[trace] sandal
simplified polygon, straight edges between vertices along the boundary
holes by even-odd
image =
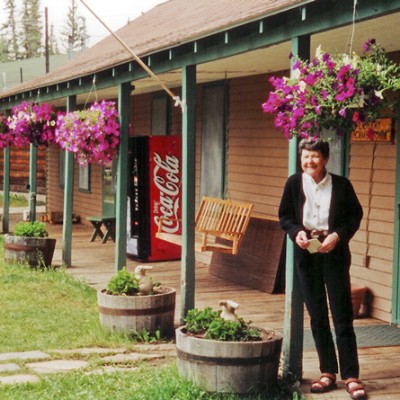
[[[311,393],[325,393],[337,388],[336,380],[336,376],[334,374],[328,373],[322,373],[319,380],[313,382],[310,389]],[[329,379],[329,383],[324,382],[321,378],[327,378]]]
[[[367,399],[367,394],[365,389],[360,380],[356,378],[348,378],[345,382],[347,392],[350,394],[351,399],[356,400],[363,400]],[[359,391],[363,391],[364,393],[360,395],[355,393],[355,392]],[[355,383],[357,384],[350,388],[351,383]]]

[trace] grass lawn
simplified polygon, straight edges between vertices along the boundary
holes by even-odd
[[[10,207],[27,207],[29,203],[27,197],[21,194],[11,193],[10,196]],[[4,197],[3,193],[0,193],[0,207],[3,207],[4,201]],[[46,204],[42,201],[38,200],[36,205],[39,206],[44,205]]]
[[[3,242],[0,236],[0,283],[2,291],[0,313],[0,353],[36,350],[47,352],[58,349],[70,349],[98,347],[131,349],[136,343],[131,337],[106,331],[101,328],[98,316],[96,291],[68,274],[62,269],[35,270],[23,265],[4,263],[3,258]],[[174,400],[221,399],[227,400],[246,399],[250,400],[273,399],[291,399],[292,394],[286,394],[283,389],[272,395],[265,393],[246,396],[208,394],[187,382],[179,378],[174,361],[154,367],[143,361],[134,363],[136,370],[97,374],[89,373],[105,365],[100,355],[93,354],[79,357],[89,362],[89,366],[82,371],[65,374],[57,374],[41,375],[40,383],[0,385],[0,399],[17,400],[79,400],[101,399],[108,400]],[[297,398],[297,394],[292,397]]]

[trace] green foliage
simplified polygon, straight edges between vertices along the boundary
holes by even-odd
[[[125,266],[113,276],[110,280],[107,285],[107,294],[118,295],[134,295],[138,293],[139,289],[139,281],[134,274],[128,272]]]
[[[127,335],[119,334],[102,329],[100,325],[97,302],[97,291],[72,277],[63,268],[51,269],[32,269],[27,265],[10,263],[5,263],[0,253],[0,285],[2,289],[2,298],[0,310],[0,352],[7,352],[36,350],[67,349],[85,347],[115,347],[120,346],[129,348],[133,340]]]
[[[260,331],[254,328],[250,328],[249,323],[247,323],[241,318],[236,321],[231,321],[220,318],[213,321],[209,326],[205,337],[208,339],[224,341],[251,341],[260,340]]]
[[[291,391],[281,385],[274,388],[266,388],[259,393],[251,393],[244,395],[240,395],[224,393],[207,393],[188,381],[179,378],[175,362],[161,368],[142,366],[133,371],[109,373],[105,374],[87,374],[86,371],[66,374],[50,374],[42,379],[36,384],[28,384],[6,385],[1,386],[0,397],[9,400],[59,400],[97,400],[101,399],[120,400],[255,400],[286,400],[293,399],[300,400],[300,396],[292,397]]]
[[[212,322],[213,321],[220,318],[221,311],[214,311],[211,307],[207,307],[202,310],[195,309],[189,310],[185,319],[185,325],[188,332],[198,334],[205,333]]]
[[[133,339],[139,342],[148,343],[158,343],[162,341],[161,334],[160,330],[156,330],[155,334],[151,334],[145,329],[142,330],[131,334],[132,339]]]
[[[46,226],[43,222],[35,221],[21,221],[15,225],[14,230],[14,235],[17,236],[30,237],[43,238],[49,236]]]
[[[247,322],[240,318],[236,321],[230,321],[226,320],[221,317],[221,311],[214,311],[211,307],[207,307],[202,310],[195,309],[189,310],[185,319],[185,325],[188,332],[197,335],[203,335],[207,339],[223,341],[249,341],[260,340],[261,334],[259,330],[250,327],[251,321]]]

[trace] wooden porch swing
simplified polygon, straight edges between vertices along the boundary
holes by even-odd
[[[195,250],[200,252],[209,251],[226,253],[236,255],[238,252],[241,240],[246,231],[254,205],[253,204],[215,198],[205,196],[202,200],[195,219],[195,230],[198,234],[195,243]],[[174,234],[162,232],[163,221],[172,220],[162,216],[159,221],[156,237],[162,240],[181,246],[182,244],[182,236],[178,234]],[[227,244],[214,242],[217,238],[223,239]]]

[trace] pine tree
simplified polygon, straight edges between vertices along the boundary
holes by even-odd
[[[23,57],[26,58],[38,57],[43,53],[42,28],[42,17],[39,10],[40,8],[40,0],[23,0],[23,7],[21,15],[21,23],[22,27],[21,32],[21,45],[23,49]]]
[[[54,24],[51,24],[50,28],[49,37],[49,54],[51,55],[55,55],[60,54],[60,49],[59,51],[58,43],[54,30]]]
[[[77,51],[84,49],[86,45],[88,37],[89,37],[86,30],[85,20],[82,16],[78,14],[78,6],[76,0],[71,0],[71,4],[68,11],[67,18],[66,22],[63,29],[61,33],[63,46],[68,51],[74,50]]]
[[[4,46],[4,42],[1,47],[0,52],[0,57],[2,61],[10,61],[15,60],[19,58],[19,50],[17,28],[17,22],[15,17],[16,11],[16,0],[5,0],[4,10],[7,16],[6,22],[1,26],[1,31],[2,41],[8,42],[9,45]]]
[[[10,61],[9,56],[8,42],[4,35],[1,35],[0,38],[0,63]]]

